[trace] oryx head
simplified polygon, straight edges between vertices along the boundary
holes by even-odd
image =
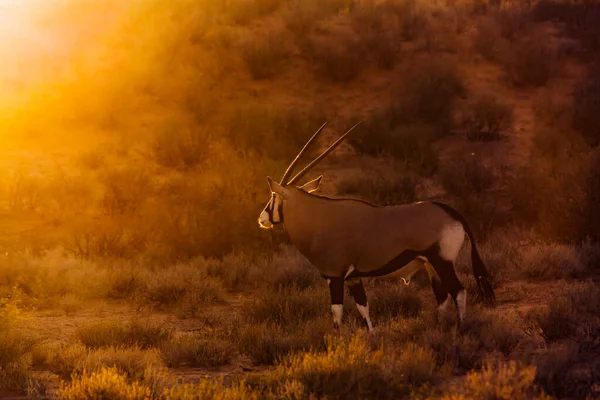
[[[322,159],[337,147],[348,134],[362,122],[362,120],[351,128],[318,157],[315,159],[294,177],[288,181],[287,180],[296,164],[309,146],[328,123],[326,121],[307,142],[286,170],[279,184],[269,177],[267,178],[271,194],[271,198],[259,216],[258,220],[260,228],[269,229],[275,225],[283,222],[283,206],[286,195],[290,191],[287,187],[292,185],[300,179]],[[297,188],[309,193],[313,192],[318,189],[322,179],[322,175],[302,186]]]

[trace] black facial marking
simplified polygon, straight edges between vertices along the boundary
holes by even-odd
[[[268,213],[269,219],[270,222],[275,225],[283,222],[283,202],[280,202],[280,203],[277,207],[279,215],[279,221],[274,221],[274,214],[275,204],[276,194],[274,193],[273,192],[271,201],[269,203],[266,208],[266,212]]]

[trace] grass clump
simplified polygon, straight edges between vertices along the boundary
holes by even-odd
[[[304,47],[304,54],[312,63],[315,67],[316,73],[321,77],[331,82],[338,83],[343,83],[351,81],[355,79],[365,67],[368,60],[363,41],[359,40],[353,32],[343,31],[336,35],[335,40],[325,40],[309,39],[307,43]]]
[[[373,351],[366,340],[358,336],[349,339],[328,337],[326,352],[314,352],[292,355],[285,359],[275,373],[279,385],[288,382],[295,382],[303,387],[302,392],[320,398],[338,397],[349,398],[393,398],[410,393],[413,387],[438,381],[437,369],[432,353],[413,344],[408,344],[397,357],[387,354],[381,349]]]
[[[525,40],[511,45],[511,54],[503,62],[505,68],[513,84],[519,87],[539,87],[544,85],[556,74],[558,66],[557,51],[546,43],[546,39],[539,37],[535,37],[529,40]]]
[[[534,385],[536,370],[535,366],[530,366],[512,361],[506,363],[495,363],[489,362],[485,364],[481,372],[474,371],[469,373],[463,386],[461,392],[462,394],[458,397],[451,394],[438,397],[440,399],[461,399],[494,400],[533,399],[546,400],[551,398]]]
[[[20,312],[17,306],[20,299],[11,297],[7,299],[0,298],[0,389],[14,390],[23,393],[27,392],[33,381],[30,373],[31,363],[28,356],[31,352],[36,342],[17,330],[17,324],[21,316]]]
[[[78,328],[75,333],[75,338],[87,347],[96,349],[97,348],[115,346],[138,346],[143,349],[158,347],[161,343],[170,338],[171,334],[168,330],[157,325],[145,324],[138,321],[131,321],[127,323],[117,320],[103,321],[86,324]]]
[[[288,58],[289,52],[284,42],[282,41],[281,32],[269,32],[246,41],[242,46],[241,51],[242,58],[252,78],[256,80],[261,80],[271,78],[281,71],[283,62]]]
[[[465,119],[466,137],[471,141],[498,141],[503,139],[507,131],[511,128],[513,120],[513,111],[511,107],[505,104],[499,102],[492,96],[482,96],[470,106]]]
[[[169,368],[188,367],[215,367],[228,364],[235,353],[235,347],[224,338],[206,338],[194,336],[181,336],[167,341],[160,346],[160,350],[161,358]]]
[[[586,263],[582,258],[581,250],[579,246],[571,245],[554,244],[539,244],[522,249],[519,253],[520,262],[517,268],[520,273],[524,278],[532,280],[548,280],[581,277],[584,272],[589,268]]]
[[[243,382],[235,382],[229,386],[225,386],[221,380],[202,379],[198,384],[187,384],[179,385],[165,390],[163,399],[168,400],[194,400],[198,399],[215,400],[227,400],[232,399],[257,400],[263,398],[264,395]]]
[[[341,181],[338,185],[338,194],[341,195],[355,197],[379,206],[385,206],[398,204],[413,203],[416,199],[416,192],[417,180],[411,173],[386,175],[382,174],[367,174],[363,173]]]
[[[324,336],[331,331],[331,318],[327,316],[314,319],[294,327],[285,327],[272,323],[257,323],[244,325],[236,334],[240,353],[246,354],[254,363],[259,364],[271,365],[282,360],[285,356],[302,351],[325,349]]]
[[[582,134],[586,141],[590,146],[595,147],[600,143],[600,118],[597,111],[600,107],[600,78],[598,77],[600,73],[600,67],[596,67],[583,79],[575,86],[572,122],[573,128]]]
[[[294,286],[288,287],[283,286],[278,288],[268,290],[264,290],[254,298],[246,302],[242,305],[241,312],[245,319],[252,323],[267,322],[271,322],[285,326],[290,326],[299,324],[316,318],[322,316],[327,309],[327,300],[326,291],[313,289],[300,290]]]
[[[527,315],[528,320],[534,324],[542,337],[548,342],[569,338],[584,341],[596,337],[600,331],[600,289],[594,284],[590,282],[577,282],[569,285],[549,302],[547,308],[540,308],[530,311]]]
[[[209,157],[210,151],[210,145],[212,138],[210,131],[204,127],[181,127],[173,125],[164,128],[156,133],[151,144],[151,152],[153,160],[159,165],[168,168],[180,168],[187,169],[196,167],[200,167],[206,162]]]
[[[410,287],[405,285],[400,281],[395,281],[385,282],[375,286],[369,296],[369,304],[372,317],[384,320],[397,317],[412,318],[418,316],[423,307],[423,302],[417,292]]]
[[[61,381],[60,392],[60,398],[67,400],[94,399],[112,399],[135,400],[148,400],[151,396],[151,388],[137,382],[129,383],[124,375],[119,373],[116,368],[104,368],[99,371],[87,374],[75,379],[69,385]]]

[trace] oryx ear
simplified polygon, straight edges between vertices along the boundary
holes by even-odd
[[[267,177],[267,180],[270,188],[272,192],[276,193],[282,196],[283,196],[284,192],[284,190],[283,186],[278,183],[274,181],[269,177]]]
[[[323,178],[323,176],[319,176],[319,177],[303,185],[300,189],[305,191],[309,193],[311,193],[317,190],[318,189]]]

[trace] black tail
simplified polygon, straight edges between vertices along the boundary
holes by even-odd
[[[471,252],[473,272],[477,283],[479,294],[483,301],[490,306],[495,304],[495,295],[489,279],[489,274],[477,249],[473,234],[465,218],[455,209],[445,204],[437,202],[431,202],[438,206],[448,213],[453,218],[461,223],[471,243]]]

